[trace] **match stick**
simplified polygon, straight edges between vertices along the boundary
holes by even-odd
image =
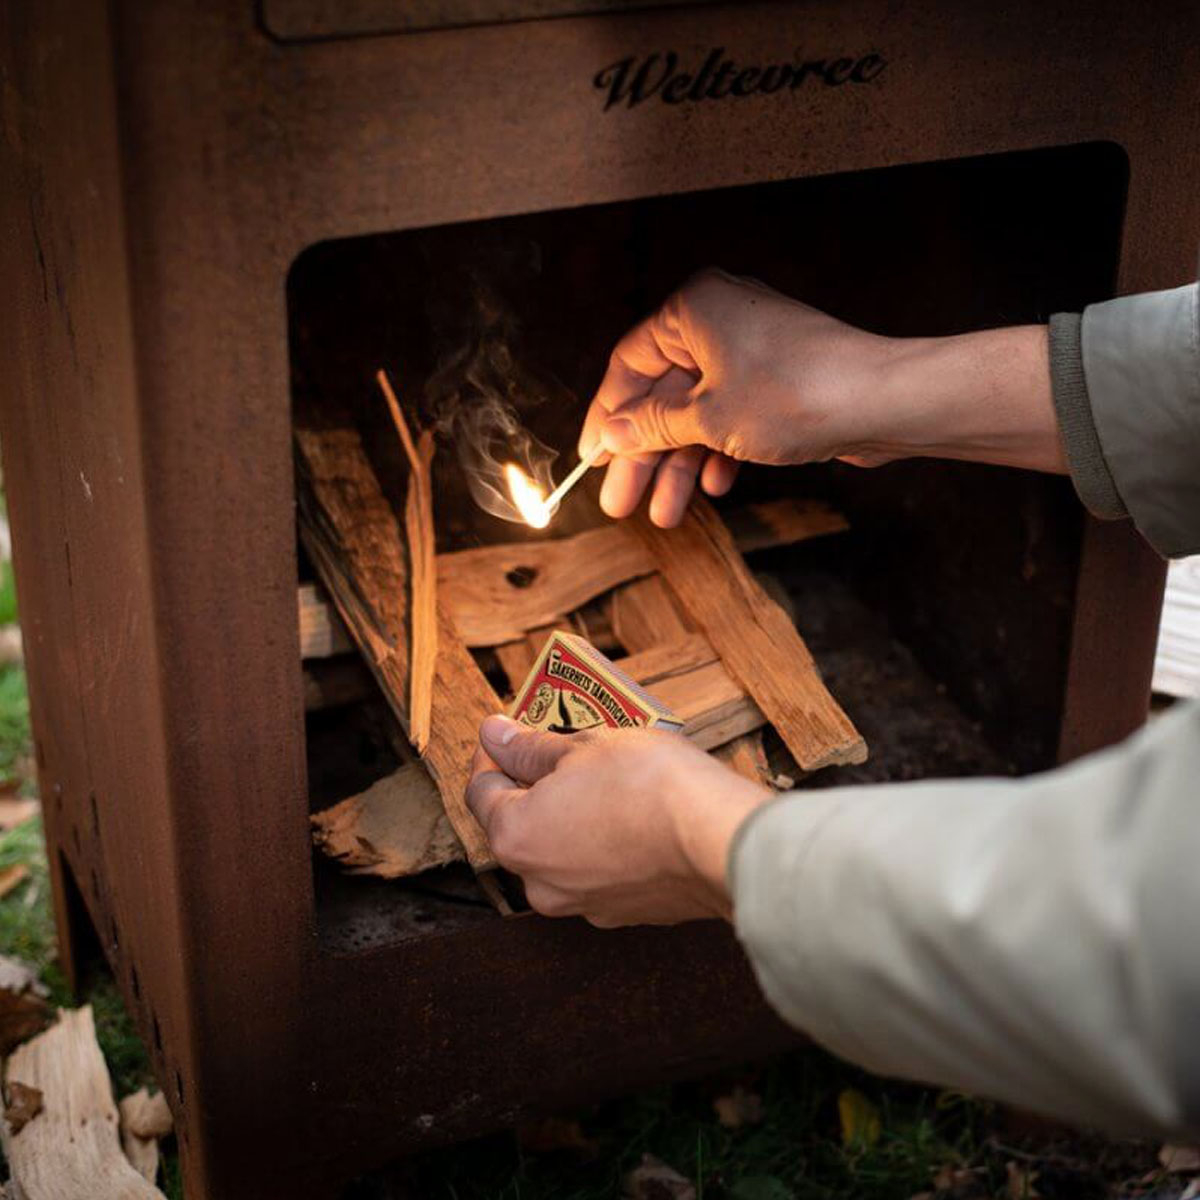
[[[578,464],[550,494],[545,500],[544,505],[547,512],[552,512],[561,502],[567,493],[584,475],[595,463],[603,451],[603,444],[598,442],[592,451],[584,458]]]

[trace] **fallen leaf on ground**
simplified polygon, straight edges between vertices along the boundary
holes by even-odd
[[[738,1085],[729,1094],[716,1097],[713,1101],[713,1107],[720,1124],[727,1128],[737,1128],[760,1123],[764,1117],[764,1106],[761,1096]]]
[[[673,1168],[651,1155],[645,1153],[640,1164],[624,1178],[624,1195],[630,1200],[696,1200],[697,1194],[695,1186],[685,1177]]]
[[[0,831],[6,832],[25,822],[40,811],[40,805],[37,799],[4,794],[0,799]],[[14,790],[20,786],[21,779],[4,780],[1,789],[10,784]]]
[[[522,1149],[531,1154],[544,1154],[562,1151],[572,1151],[592,1159],[599,1151],[599,1143],[585,1135],[578,1120],[559,1117],[547,1117],[523,1122],[517,1126],[517,1140]]]
[[[973,1169],[947,1164],[937,1171],[933,1180],[933,1196],[941,1200],[975,1200],[990,1196],[989,1192]]]
[[[1023,1166],[1010,1160],[1006,1163],[1007,1183],[1007,1194],[1010,1200],[1037,1200],[1039,1194],[1035,1187],[1038,1172],[1029,1166]]]
[[[1161,1148],[1158,1155],[1159,1161],[1163,1168],[1170,1172],[1181,1173],[1187,1173],[1200,1171],[1200,1148],[1178,1146],[1170,1144],[1164,1144]]]
[[[843,1145],[873,1146],[881,1136],[881,1121],[877,1110],[870,1100],[856,1089],[844,1089],[838,1096],[838,1107]]]
[[[7,1100],[4,1116],[13,1135],[20,1133],[22,1129],[43,1110],[43,1093],[38,1089],[10,1079],[5,1086]]]
[[[29,877],[29,869],[25,864],[19,863],[0,870],[0,899],[4,898],[22,882]]]
[[[50,1009],[42,998],[46,990],[30,967],[17,959],[0,956],[0,1056],[6,1056],[17,1046],[42,1030],[50,1018]]]

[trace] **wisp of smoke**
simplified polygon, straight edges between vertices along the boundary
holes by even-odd
[[[502,474],[505,464],[515,463],[547,493],[553,488],[551,468],[557,452],[544,445],[527,430],[518,416],[518,409],[540,402],[546,387],[518,365],[510,351],[512,323],[501,310],[479,304],[483,327],[472,342],[443,362],[430,378],[426,390],[427,404],[437,419],[439,431],[452,441],[473,498],[487,513],[520,524],[523,519],[512,502]]]

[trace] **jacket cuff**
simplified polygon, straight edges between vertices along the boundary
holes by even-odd
[[[1096,516],[1105,519],[1115,519],[1128,515],[1106,460],[1093,416],[1084,369],[1081,334],[1082,318],[1079,314],[1061,313],[1052,316],[1049,325],[1049,354],[1053,398],[1059,427],[1074,485],[1082,503]]]
[[[1200,552],[1200,317],[1196,284],[1169,290],[1123,297],[1087,307],[1081,321],[1081,349],[1093,421],[1113,480],[1139,531],[1160,554],[1170,557]]]

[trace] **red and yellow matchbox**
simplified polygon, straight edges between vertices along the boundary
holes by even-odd
[[[583,638],[563,632],[552,633],[508,712],[511,717],[538,730],[569,733],[605,726],[613,728],[657,727],[678,732],[684,723]]]

